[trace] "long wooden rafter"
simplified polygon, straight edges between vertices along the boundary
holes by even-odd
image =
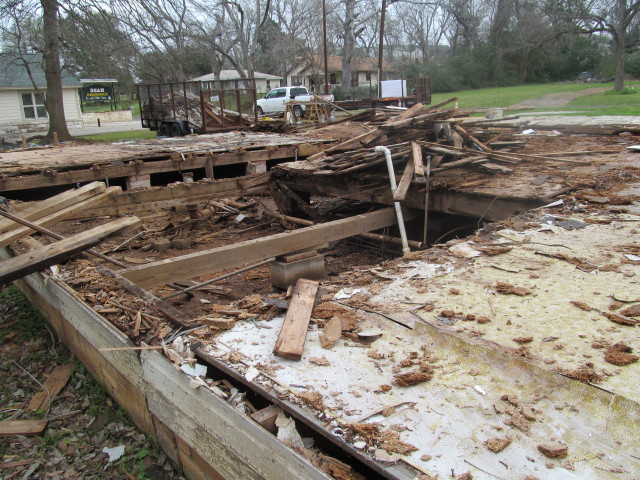
[[[318,246],[330,242],[396,224],[396,218],[393,209],[385,209],[313,226],[204,251],[158,261],[121,272],[124,277],[144,288],[149,288],[171,282],[195,277],[201,275],[260,261],[280,255]]]

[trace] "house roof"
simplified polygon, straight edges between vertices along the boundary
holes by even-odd
[[[354,72],[360,71],[371,72],[377,71],[378,65],[378,59],[371,57],[353,57],[351,63],[351,70]],[[301,64],[305,65],[303,72],[313,68],[322,71],[324,68],[324,57],[320,55],[312,55],[304,59],[300,59],[290,71]],[[328,56],[327,63],[329,73],[342,72],[342,56]],[[386,72],[395,72],[396,70],[391,64],[383,59],[383,70]]]
[[[27,54],[19,55],[8,53],[0,53],[0,88],[34,88],[34,83],[39,87],[46,88],[46,82],[45,73],[42,67],[42,54]],[[81,83],[77,79],[67,72],[62,70],[62,83],[63,87],[80,87]],[[29,75],[29,71],[33,78],[33,84]]]
[[[243,79],[237,70],[221,70],[219,80],[241,80]],[[260,72],[254,72],[253,78],[257,79],[274,80],[281,80],[283,77]],[[214,73],[210,73],[202,76],[191,79],[194,81],[212,81],[217,80]],[[246,76],[246,69],[244,72]]]

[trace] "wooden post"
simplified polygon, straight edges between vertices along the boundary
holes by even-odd
[[[206,178],[210,179],[214,179],[214,175],[213,164],[211,159],[208,159],[205,164],[205,174]]]
[[[53,145],[59,145],[58,135],[57,132],[53,132],[53,136],[52,141],[53,141]]]

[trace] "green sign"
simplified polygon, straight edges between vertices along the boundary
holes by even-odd
[[[94,84],[82,87],[82,96],[84,102],[100,101],[102,102],[106,101],[108,102],[112,100],[113,96],[113,86],[98,85],[100,84]]]

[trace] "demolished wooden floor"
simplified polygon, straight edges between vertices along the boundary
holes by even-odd
[[[637,327],[640,299],[637,229],[640,176],[637,157],[623,148],[634,139],[615,138],[531,139],[522,139],[525,149],[511,145],[509,154],[475,136],[491,150],[456,155],[456,145],[417,142],[423,157],[444,157],[429,177],[431,211],[474,216],[480,230],[475,234],[374,266],[353,267],[323,280],[299,361],[275,356],[273,352],[287,309],[285,295],[277,291],[231,300],[212,288],[170,305],[159,298],[193,284],[186,279],[206,280],[229,268],[313,246],[327,252],[325,242],[394,222],[384,209],[327,224],[258,238],[243,244],[207,248],[200,242],[187,242],[188,252],[179,256],[166,238],[176,226],[155,228],[143,242],[130,237],[112,240],[103,248],[131,267],[103,276],[87,259],[62,264],[59,276],[32,274],[19,284],[48,317],[56,330],[144,431],[150,433],[191,478],[358,478],[358,470],[368,477],[398,479],[460,477],[468,472],[475,478],[634,478],[640,468],[638,399],[634,381],[639,372]],[[384,205],[394,203],[387,178],[371,145],[354,148],[334,149],[309,161],[280,165],[264,176],[206,182],[171,188],[124,192],[91,211],[93,216],[147,212],[157,214],[159,208],[200,203],[178,226],[207,221],[215,231],[193,231],[194,238],[208,238],[235,224],[231,231],[251,229],[265,218],[261,201],[219,201],[225,196],[266,191],[275,178],[290,189],[280,201],[289,214],[319,216],[313,222],[330,219],[321,202],[306,203],[305,193]],[[408,171],[403,203],[414,210],[425,204],[425,186],[410,139],[390,147],[399,179]],[[344,453],[340,461],[304,445],[284,416],[292,418]],[[242,388],[282,409],[280,416],[251,415],[250,402],[236,401]],[[478,155],[517,157],[503,170],[481,170]],[[590,152],[555,160],[534,158],[545,150]],[[270,417],[284,443],[249,418]],[[226,374],[236,391],[201,372],[204,367]],[[132,348],[164,339],[163,353]],[[134,256],[129,247],[154,243],[157,247]],[[338,338],[326,339],[338,320]],[[216,214],[207,220],[198,215],[209,210]],[[258,273],[243,280],[257,283]]]

